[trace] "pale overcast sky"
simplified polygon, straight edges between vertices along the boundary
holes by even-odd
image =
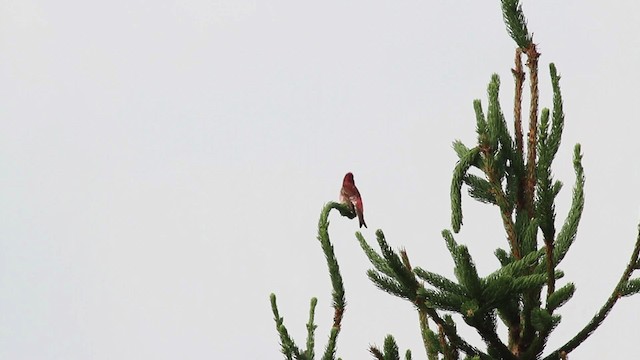
[[[324,347],[332,315],[329,278],[315,232],[322,204],[337,199],[343,174],[351,170],[364,198],[367,225],[363,235],[373,243],[375,229],[383,229],[393,247],[406,247],[413,264],[451,276],[452,262],[439,233],[449,226],[449,185],[456,158],[450,144],[456,137],[473,146],[475,125],[472,99],[486,99],[486,87],[492,73],[501,75],[503,107],[510,118],[514,45],[505,32],[498,1],[294,1],[290,0],[72,1],[0,1],[0,359],[282,359],[267,296],[274,291],[292,336],[302,345],[310,297],[318,296],[318,353]],[[539,1],[524,1],[525,12],[541,54],[541,106],[550,106],[549,62],[555,62],[562,76],[566,116],[564,141],[554,167],[556,177],[566,183],[557,204],[559,222],[565,218],[574,179],[571,158],[573,144],[582,142],[587,182],[585,211],[576,244],[560,268],[578,287],[573,300],[559,310],[564,320],[549,340],[549,351],[565,342],[589,320],[612,291],[630,255],[639,219],[638,106],[640,75],[640,2]],[[413,305],[378,291],[366,278],[367,262],[354,237],[358,223],[332,213],[330,231],[345,282],[348,303],[337,353],[345,359],[368,359],[367,347],[393,333],[402,349],[411,348],[416,359],[425,358]],[[640,298],[623,298],[600,329],[571,357],[576,359],[631,358],[637,355],[637,321],[640,316]],[[506,244],[496,209],[464,198],[465,224],[456,240],[468,245],[481,274],[486,275],[499,265],[492,252]],[[460,330],[479,346],[480,340],[461,323]]]

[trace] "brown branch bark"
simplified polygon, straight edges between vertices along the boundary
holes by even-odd
[[[517,47],[515,55],[515,68],[511,70],[514,77],[515,83],[514,110],[514,125],[516,149],[516,153],[519,157],[520,160],[524,161],[523,139],[522,122],[522,98],[523,86],[525,79],[525,74],[522,67],[522,50]],[[525,196],[524,192],[526,181],[526,177],[519,176],[518,183],[515,208],[518,214],[525,206]]]
[[[538,80],[538,60],[540,55],[537,51],[534,43],[532,43],[526,51],[527,59],[527,67],[529,68],[530,80],[530,91],[529,128],[528,136],[527,161],[527,171],[525,193],[525,205],[529,218],[533,218],[535,214],[534,204],[535,188],[537,179],[536,172],[536,165],[538,121],[538,101],[539,97]]]
[[[515,80],[514,114],[514,123],[515,135],[516,149],[519,153],[523,153],[523,143],[522,120],[521,110],[522,106],[522,97],[523,85],[525,78],[525,74],[522,68],[522,62],[521,58],[522,52],[520,48],[517,48],[515,58],[515,68],[511,70]]]

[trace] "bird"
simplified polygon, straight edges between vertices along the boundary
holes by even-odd
[[[363,209],[363,204],[361,196],[355,184],[353,175],[350,171],[344,176],[342,187],[340,193],[340,202],[346,204],[357,214],[359,221],[359,225],[360,229],[363,225],[366,229],[367,226],[364,220]]]

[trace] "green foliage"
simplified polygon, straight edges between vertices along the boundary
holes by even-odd
[[[309,359],[313,359],[315,356],[314,350],[315,344],[315,330],[317,329],[317,325],[314,324],[315,313],[315,309],[317,305],[317,298],[313,297],[311,300],[309,315],[309,319],[307,325],[306,324],[307,330],[307,337],[305,354],[305,358]]]
[[[501,0],[504,21],[507,27],[507,32],[520,48],[525,49],[531,44],[532,38],[527,29],[526,20],[523,13],[521,4],[519,0]]]
[[[469,169],[477,159],[479,154],[479,148],[474,148],[469,150],[461,156],[454,170],[451,187],[452,227],[455,232],[459,231],[462,224],[462,215],[461,188],[466,174]]]
[[[552,312],[566,303],[573,295],[575,291],[575,286],[573,283],[569,283],[558,289],[552,294],[547,298],[547,308]]]
[[[621,290],[620,295],[623,296],[630,296],[636,294],[640,292],[640,278],[636,278],[634,279],[628,280],[624,286]]]
[[[497,205],[496,199],[492,192],[491,184],[487,181],[475,175],[471,174],[466,174],[463,179],[464,183],[469,187],[469,195],[477,201],[490,204]]]
[[[328,217],[329,211],[334,208],[338,209],[341,213],[346,212],[353,212],[348,207],[342,204],[334,203],[329,203],[324,207],[319,221],[318,229],[318,239],[320,242],[327,261],[328,266],[333,289],[332,295],[334,308],[343,308],[345,303],[344,294],[344,288],[337,260],[334,253],[333,246],[329,239],[328,228],[329,224]]]
[[[576,144],[574,150],[574,157],[573,164],[576,175],[576,182],[574,186],[571,205],[569,212],[565,221],[557,236],[555,247],[556,251],[554,255],[554,263],[560,263],[565,256],[576,238],[578,227],[584,207],[584,185],[585,183],[584,170],[582,166],[582,157],[580,144]]]
[[[286,359],[302,359],[301,353],[289,335],[287,330],[284,324],[284,318],[279,315],[279,313],[276,302],[276,298],[275,294],[271,294],[270,297],[271,305],[274,316],[274,319],[276,323],[276,329],[280,337],[281,351],[285,356]]]
[[[400,356],[399,349],[392,335],[387,335],[384,341],[384,346],[382,351],[375,346],[372,346],[368,349],[375,359],[382,360],[400,360]],[[406,350],[404,360],[412,360],[412,355],[410,350]]]
[[[480,100],[473,100],[477,140],[471,147],[456,139],[451,146],[459,158],[453,170],[451,185],[451,227],[454,233],[460,233],[463,224],[462,189],[465,185],[471,198],[497,208],[505,231],[508,248],[497,248],[494,253],[499,263],[496,270],[485,276],[479,274],[468,247],[456,241],[451,231],[443,230],[441,234],[452,260],[454,280],[421,267],[412,267],[406,249],[394,250],[380,229],[375,232],[378,251],[358,232],[356,238],[373,268],[365,272],[373,284],[385,292],[410,302],[417,312],[426,355],[429,360],[472,359],[542,359],[549,337],[562,319],[556,312],[572,298],[577,289],[572,282],[555,285],[565,277],[559,266],[575,241],[585,202],[584,192],[585,178],[580,144],[574,145],[573,166],[576,175],[569,212],[558,231],[556,201],[563,184],[554,178],[552,169],[560,146],[565,118],[559,75],[554,64],[549,64],[553,103],[552,110],[545,108],[538,114],[538,54],[528,29],[520,2],[516,0],[501,0],[503,17],[509,34],[517,44],[514,77],[516,91],[513,113],[513,134],[510,130],[499,100],[500,80],[497,74],[492,75],[487,88],[486,115]],[[331,202],[323,208],[318,226],[318,238],[326,259],[332,286],[334,318],[322,360],[335,359],[336,344],[345,307],[345,294],[338,264],[328,233],[328,215],[332,208],[351,219],[357,216],[349,206]],[[632,273],[640,267],[640,226],[638,236],[629,262],[617,285],[604,305],[584,327],[566,343],[548,353],[543,360],[560,360],[586,340],[602,322],[620,298],[640,293],[640,278],[631,278]],[[314,359],[315,327],[314,321],[317,299],[311,300],[307,330],[306,350],[298,348],[286,329],[272,293],[271,303],[282,352],[286,359]],[[485,351],[473,346],[459,336],[452,315],[456,315],[477,332],[484,343]],[[394,337],[387,335],[382,350],[372,345],[369,350],[375,359],[400,360],[400,352]],[[530,84],[529,132],[525,141],[522,131],[522,91],[526,73]],[[502,337],[498,335],[498,319],[506,326],[508,333]],[[527,57],[527,73],[522,68],[522,54]],[[411,352],[407,349],[404,359],[411,360]]]
[[[332,293],[334,313],[333,325],[329,333],[329,337],[322,360],[331,360],[335,359],[337,339],[340,332],[341,323],[345,308],[345,293],[343,283],[338,264],[334,251],[333,246],[330,241],[328,230],[329,223],[328,218],[329,214],[332,209],[338,210],[341,215],[352,219],[356,216],[350,207],[344,204],[330,202],[323,207],[318,226],[318,239],[320,243],[326,259],[332,285]],[[306,325],[307,330],[306,349],[301,351],[295,343],[284,324],[284,318],[280,316],[276,301],[276,295],[271,293],[270,297],[271,305],[277,332],[280,338],[281,350],[286,359],[307,360],[313,360],[315,357],[315,331],[317,327],[314,322],[317,303],[316,297],[311,299],[309,314],[309,319]]]
[[[461,296],[465,295],[465,291],[463,287],[441,275],[431,272],[424,270],[417,266],[414,270],[415,274],[422,279],[439,290],[445,292]]]

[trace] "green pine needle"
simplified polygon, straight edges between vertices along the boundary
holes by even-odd
[[[384,345],[385,360],[400,360],[399,350],[395,340],[392,335],[389,335],[385,338]]]
[[[576,288],[573,283],[569,283],[558,289],[552,294],[547,298],[547,307],[548,311],[552,312],[554,311],[566,303],[572,297],[575,292]]]
[[[396,296],[402,298],[409,299],[409,295],[404,287],[396,280],[392,278],[383,275],[379,273],[374,270],[368,270],[367,273],[368,278],[380,289],[388,293]]]
[[[412,360],[412,355],[411,350],[407,349],[409,350],[406,350],[405,356],[405,360]]]
[[[454,170],[451,186],[451,198],[452,216],[451,221],[454,232],[459,232],[462,224],[462,215],[461,190],[465,175],[470,167],[472,166],[479,154],[479,148],[473,148],[461,157]]]
[[[572,202],[569,212],[563,226],[557,235],[554,256],[554,264],[559,264],[565,256],[575,239],[584,206],[584,187],[585,181],[584,170],[582,164],[582,157],[580,144],[576,144],[574,151],[574,167],[576,175],[576,180],[573,191]]]
[[[528,33],[526,21],[522,9],[522,7],[519,0],[502,0],[502,6],[503,18],[508,32],[511,37],[521,49],[525,49],[529,47],[532,42],[532,36]]]
[[[315,309],[317,305],[317,298],[312,298],[310,303],[309,320],[306,326],[307,328],[307,335],[306,348],[305,355],[306,359],[314,359],[315,355],[314,351],[315,343],[315,339],[314,334],[317,327],[314,322],[315,313]]]
[[[488,181],[477,176],[472,174],[467,174],[463,179],[464,182],[469,188],[468,192],[471,197],[483,203],[487,203],[497,205],[497,202],[493,194],[491,185]]]
[[[456,294],[461,295],[465,295],[464,289],[458,284],[451,280],[450,280],[443,276],[423,269],[419,267],[415,267],[413,271],[418,276],[425,281],[431,285],[442,291]]]
[[[622,288],[620,292],[620,295],[624,297],[626,296],[630,296],[635,294],[640,293],[640,278],[636,278],[628,281],[627,282]]]
[[[476,117],[476,130],[478,137],[478,145],[486,145],[489,137],[488,132],[488,126],[487,121],[483,112],[481,101],[477,99],[473,101],[474,110]]]
[[[388,276],[391,277],[393,276],[393,271],[388,264],[384,258],[380,255],[367,243],[360,232],[356,233],[356,237],[361,247],[365,253],[369,260],[375,268],[375,269]]]
[[[549,146],[551,157],[555,157],[560,145],[564,124],[563,102],[560,87],[560,77],[557,73],[557,69],[553,63],[549,64],[553,91],[553,104],[552,127],[549,137]]]
[[[459,140],[455,140],[452,144],[452,147],[458,156],[458,158],[462,158],[464,155],[468,153],[469,149]]]

